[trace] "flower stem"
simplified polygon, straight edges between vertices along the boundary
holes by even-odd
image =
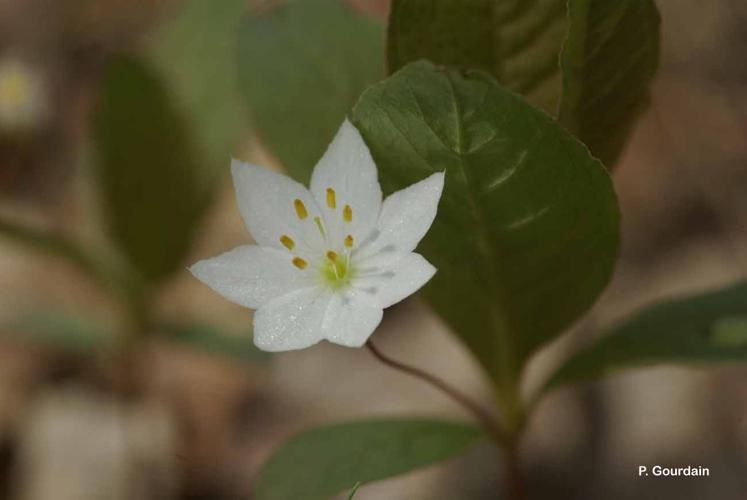
[[[501,446],[506,446],[510,441],[505,434],[492,414],[470,398],[441,379],[421,369],[407,365],[391,358],[382,353],[369,339],[365,345],[372,355],[384,364],[399,371],[406,373],[422,380],[444,393],[461,406],[472,415],[494,441]]]
[[[521,470],[520,460],[518,452],[518,442],[514,441],[507,444],[505,451],[504,479],[508,494],[507,498],[510,500],[524,500],[526,497],[526,488]]]

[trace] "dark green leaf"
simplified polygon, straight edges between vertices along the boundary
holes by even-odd
[[[182,260],[190,242],[196,220],[204,204],[199,177],[199,168],[185,124],[166,91],[148,68],[136,60],[125,57],[118,57],[111,61],[105,73],[94,118],[94,137],[97,155],[97,167],[110,231],[114,239],[130,261],[143,276],[154,281],[167,277],[182,266]]]
[[[207,197],[216,184],[216,180],[229,171],[230,158],[234,156],[236,143],[246,135],[245,113],[238,91],[238,77],[235,63],[239,22],[246,8],[246,0],[189,0],[179,4],[179,10],[155,34],[151,43],[151,56],[154,66],[167,87],[175,105],[184,117],[202,167],[197,173],[200,186],[204,186]]]
[[[617,326],[587,347],[574,354],[549,381],[546,388],[551,389],[568,383],[597,378],[627,369],[665,363],[672,364],[705,365],[719,363],[747,363],[747,282],[742,282],[723,289],[661,302],[643,310]]]
[[[200,351],[232,358],[243,362],[260,363],[268,360],[269,354],[256,348],[250,335],[239,335],[227,333],[214,326],[205,324],[168,324],[160,326],[166,334],[165,340],[176,342]]]
[[[247,101],[259,136],[263,142],[297,180],[307,182],[314,165],[321,156],[350,109],[365,88],[383,77],[383,28],[378,24],[356,13],[339,0],[300,0],[279,3],[250,17],[243,23],[240,36],[239,65],[242,92]]]
[[[562,123],[588,146],[594,154],[610,167],[615,163],[638,115],[648,105],[650,85],[658,64],[660,19],[654,0],[629,0],[619,1],[597,0],[569,0],[569,27],[561,58],[563,89],[559,117]]]
[[[77,354],[89,355],[115,348],[116,340],[111,330],[102,323],[91,318],[58,310],[49,309],[43,310],[30,311],[2,328],[11,338],[21,341],[71,352]]]
[[[352,116],[373,154],[385,192],[391,193],[438,171],[446,170],[446,184],[435,222],[419,249],[439,270],[425,290],[428,299],[473,352],[497,382],[514,376],[529,353],[555,336],[590,307],[611,276],[618,243],[618,210],[610,178],[600,162],[590,156],[587,149],[553,120],[497,84],[491,76],[477,71],[460,72],[437,69],[427,62],[414,63],[364,93]]]
[[[566,0],[393,0],[389,20],[387,53],[389,70],[393,72],[408,63],[424,58],[443,65],[480,69],[492,73],[501,84],[525,96],[529,102],[554,115],[557,109],[561,88],[558,61],[566,25]]]
[[[324,500],[347,489],[357,481],[370,482],[395,476],[445,460],[458,454],[484,437],[482,431],[470,425],[433,420],[371,420],[346,423],[316,428],[296,436],[283,445],[264,465],[257,480],[255,491],[257,500]]]

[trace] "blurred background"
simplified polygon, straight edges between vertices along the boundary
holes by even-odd
[[[341,27],[363,22],[372,38],[367,48],[381,53],[387,1],[348,1],[349,12],[278,21],[270,16],[277,3],[242,0],[0,0],[0,499],[251,499],[252,478],[267,455],[288,436],[312,425],[362,416],[414,414],[467,418],[438,392],[376,364],[367,352],[323,344],[304,351],[267,356],[251,347],[250,313],[220,298],[186,272],[187,265],[249,241],[234,202],[228,171],[231,156],[280,169],[322,152],[292,142],[293,126],[315,134],[316,122],[301,114],[298,123],[274,119],[273,78],[287,70],[304,74],[299,93],[316,91],[317,77],[344,94],[339,101],[316,104],[348,110],[363,87],[383,76],[383,60],[349,56],[333,36],[353,37]],[[614,175],[623,215],[623,246],[614,281],[588,316],[568,335],[542,351],[530,365],[529,386],[536,385],[568,352],[619,318],[659,298],[724,284],[747,276],[747,6],[742,0],[662,2],[662,60],[650,108],[643,116]],[[701,371],[660,367],[554,393],[542,403],[530,426],[523,458],[532,497],[560,499],[608,498],[747,499],[747,387],[744,367]],[[474,362],[427,305],[414,298],[389,310],[376,336],[381,349],[439,374],[475,397],[489,402],[491,389]],[[498,455],[486,445],[446,464],[389,481],[363,486],[356,499],[496,499]],[[342,62],[320,76],[297,69],[279,53],[264,61],[262,40],[274,40],[290,28],[286,42],[331,36],[318,61],[358,61],[353,78],[341,72]],[[638,464],[710,466],[711,478],[645,481],[636,478]],[[276,158],[262,145],[290,143]],[[328,117],[321,108],[319,121],[340,124],[339,110]],[[237,58],[257,56],[257,64],[237,69]],[[260,138],[255,131],[262,119],[271,124]]]

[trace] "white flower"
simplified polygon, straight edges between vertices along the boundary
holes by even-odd
[[[12,132],[23,132],[39,127],[44,120],[47,109],[46,96],[42,76],[32,67],[20,60],[14,59],[5,59],[0,62],[0,129]]]
[[[384,309],[414,293],[432,277],[436,269],[414,250],[433,222],[444,183],[444,173],[437,173],[382,200],[375,164],[357,129],[346,120],[312,174],[310,190],[284,175],[234,160],[232,170],[238,206],[247,228],[258,245],[241,246],[217,257],[199,262],[189,269],[195,276],[226,298],[240,305],[257,310],[254,316],[254,342],[262,350],[279,351],[305,348],[325,339],[331,342],[352,347],[361,347],[380,323]]]

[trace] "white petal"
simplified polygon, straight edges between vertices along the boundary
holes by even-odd
[[[355,290],[351,290],[343,294],[337,293],[332,296],[324,320],[322,329],[323,337],[334,343],[349,347],[362,347],[380,323],[383,315],[383,309],[372,303]]]
[[[333,238],[340,241],[349,233],[357,242],[366,236],[375,228],[381,208],[382,195],[377,176],[377,170],[369,150],[357,129],[346,118],[329,147],[314,169],[311,179],[310,188],[318,203]],[[352,208],[352,220],[346,224],[343,220],[342,212],[346,204]],[[335,201],[334,209],[327,204],[327,189],[333,189]]]
[[[301,349],[308,347],[318,342],[323,338],[322,331],[322,323],[330,301],[331,293],[319,288],[305,288],[277,298],[264,305],[255,313],[253,322],[254,332],[254,341],[257,347],[266,351],[283,351]]]
[[[387,197],[384,201],[378,224],[378,235],[375,240],[361,249],[361,256],[369,256],[382,251],[386,252],[405,253],[413,251],[431,226],[435,218],[444,183],[444,172],[433,174],[427,178]]]
[[[437,269],[418,253],[407,253],[388,265],[381,265],[376,271],[370,270],[368,274],[354,280],[353,285],[382,308],[387,308],[399,302],[414,293],[430,280]]]
[[[200,261],[190,267],[191,273],[215,291],[236,304],[255,309],[274,298],[307,285],[309,278],[307,274],[293,266],[287,254],[279,250],[251,245],[238,247],[216,257]]]
[[[283,248],[280,238],[285,235],[291,238],[295,245],[293,251],[306,256],[310,251],[323,250],[323,244],[321,236],[313,221],[320,213],[315,201],[307,189],[299,183],[284,175],[253,165],[233,160],[232,165],[232,172],[238,207],[248,230],[257,243],[261,246]],[[304,219],[300,218],[295,205],[295,200],[300,200],[308,213]]]

